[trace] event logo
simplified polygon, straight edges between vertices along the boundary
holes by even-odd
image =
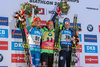
[[[4,26],[8,26],[8,17],[0,17],[0,25]]]
[[[11,49],[17,51],[23,51],[24,50],[23,46],[23,42],[12,42],[12,46]]]
[[[87,27],[87,29],[90,33],[91,32],[93,31],[93,27],[90,23]]]
[[[84,41],[87,42],[95,42],[96,44],[97,40],[97,35],[93,35],[85,34],[84,37]]]
[[[4,55],[0,54],[0,62],[4,61],[3,60],[3,56]]]
[[[46,1],[48,0],[30,0],[30,2],[36,3],[49,5],[53,5],[53,1],[48,1],[50,0]]]
[[[97,45],[86,45],[84,46],[85,50],[85,53],[98,53],[98,50]]]
[[[11,62],[14,63],[25,63],[25,55],[23,54],[12,54],[11,57]]]
[[[8,50],[8,41],[0,41],[0,50]]]
[[[8,38],[8,29],[0,29],[0,38]]]
[[[12,34],[12,38],[22,38],[22,34],[20,30],[14,30],[16,31]],[[13,29],[11,33],[14,31]]]
[[[41,15],[45,15],[45,11],[44,8],[37,8],[40,10],[38,14]]]
[[[85,63],[88,64],[98,64],[98,56],[85,56]]]
[[[30,2],[35,3],[41,4],[52,5],[58,5],[60,3],[58,1],[54,2],[55,1],[45,0],[29,0]],[[79,0],[63,0],[69,2],[74,2],[79,3]]]

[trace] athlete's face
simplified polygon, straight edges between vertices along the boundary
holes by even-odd
[[[50,23],[48,25],[48,29],[52,30],[54,27],[53,22],[51,20]]]
[[[40,20],[36,20],[35,22],[35,26],[37,27],[41,27],[40,26],[41,21]]]
[[[65,22],[64,26],[65,26],[66,29],[69,29],[70,25],[70,22]]]

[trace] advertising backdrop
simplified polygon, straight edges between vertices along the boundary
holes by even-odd
[[[55,9],[57,5],[60,1],[61,0],[0,0],[0,67],[25,67],[26,64],[25,63],[23,47],[21,31],[18,29],[17,28],[14,34],[11,34],[15,27],[15,21],[16,21],[13,17],[15,12],[20,10],[20,4],[28,1],[28,2],[32,4],[36,4],[39,8],[40,10],[38,15],[42,20],[42,21],[45,26],[45,22],[51,19],[55,12]],[[99,67],[100,65],[100,0],[64,0],[69,2],[67,3],[70,5],[70,9],[67,15],[62,15],[63,18],[60,18],[60,21],[61,23],[66,16],[67,17],[70,19],[71,23],[73,23],[73,19],[74,15],[77,15],[78,17],[77,21],[80,28],[81,26],[82,30],[83,31],[79,32],[80,40],[79,46],[80,46],[79,56],[80,60],[80,67]],[[74,65],[77,67],[78,64]]]

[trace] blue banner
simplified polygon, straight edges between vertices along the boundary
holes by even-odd
[[[93,35],[85,34],[84,37],[84,42],[93,42],[97,43],[97,35]]]
[[[23,51],[24,50],[23,46],[23,42],[12,42],[11,45],[11,49],[17,51]]]
[[[16,31],[12,34],[12,38],[22,38],[22,34],[20,30],[14,30]],[[14,31],[13,29],[11,33]]]
[[[0,17],[0,25],[4,26],[8,26],[8,17]]]
[[[8,38],[8,29],[0,29],[0,38]]]
[[[84,46],[85,50],[85,53],[98,53],[98,50],[97,45],[86,45]]]

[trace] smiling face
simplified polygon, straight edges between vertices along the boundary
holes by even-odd
[[[49,21],[48,24],[48,29],[52,30],[54,28],[53,21]]]
[[[40,20],[36,20],[35,22],[35,26],[37,27],[41,27],[40,26],[41,21]]]
[[[70,25],[70,22],[65,22],[64,25],[65,28],[68,29],[69,29]]]

